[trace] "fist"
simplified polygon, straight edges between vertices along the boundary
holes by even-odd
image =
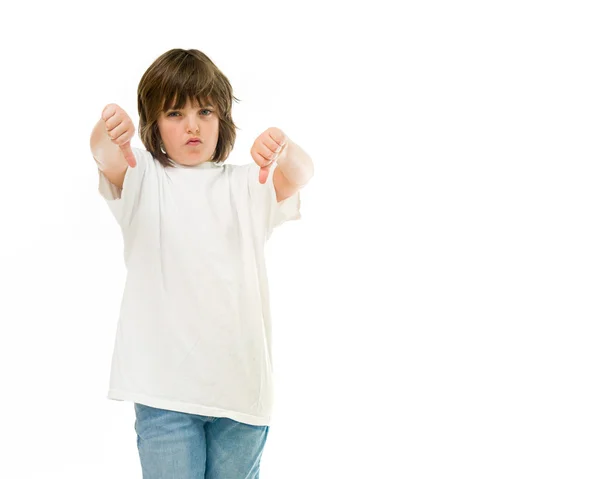
[[[251,155],[256,164],[260,165],[259,181],[262,185],[266,182],[269,172],[272,163],[283,156],[285,153],[288,141],[287,137],[283,131],[275,127],[271,127],[262,133],[254,142],[251,149]]]
[[[113,144],[117,145],[121,150],[129,166],[136,167],[136,160],[130,146],[130,139],[134,136],[135,130],[132,120],[122,108],[115,104],[108,104],[103,111],[101,117],[105,123],[107,134]]]

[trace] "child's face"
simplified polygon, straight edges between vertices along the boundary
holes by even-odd
[[[188,166],[194,166],[210,160],[216,148],[219,132],[219,121],[215,106],[210,104],[200,107],[197,102],[191,103],[189,99],[183,109],[177,110],[169,110],[161,114],[157,122],[161,138],[168,157],[177,163]],[[199,138],[200,142],[191,143],[187,142],[193,138]]]

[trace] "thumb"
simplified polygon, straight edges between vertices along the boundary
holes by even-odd
[[[259,181],[261,184],[265,184],[268,178],[269,173],[271,165],[271,164],[268,165],[260,168],[259,177]]]
[[[130,142],[123,143],[125,144],[119,146],[129,166],[134,167],[136,166],[136,160],[131,148],[130,143]]]

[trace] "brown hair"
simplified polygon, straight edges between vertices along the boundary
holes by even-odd
[[[205,54],[195,49],[171,49],[157,58],[143,75],[138,86],[139,135],[144,146],[163,166],[173,166],[173,163],[161,149],[161,139],[157,122],[160,114],[170,109],[182,109],[188,101],[197,101],[199,105],[204,106],[210,101],[215,107],[219,122],[219,136],[215,151],[211,160],[217,163],[225,161],[234,146],[237,128],[232,119],[232,101],[240,102],[233,94],[232,88],[227,78]]]

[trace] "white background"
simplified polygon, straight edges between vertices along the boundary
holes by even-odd
[[[89,135],[105,104],[115,102],[127,110],[138,127],[136,89],[142,74],[157,56],[172,48],[196,48],[206,53],[228,77],[241,103],[234,106],[234,119],[241,129],[230,162],[247,163],[253,139],[271,125],[282,129],[314,158],[316,176],[302,192],[302,219],[277,228],[267,246],[275,334],[276,408],[262,462],[261,479],[348,478],[597,478],[600,474],[599,304],[600,271],[599,182],[600,33],[594,2],[523,1],[485,2],[317,2],[28,2],[2,7],[0,28],[2,55],[0,292],[0,346],[2,455],[0,478],[141,478],[132,404],[106,400],[111,356],[125,274],[120,230],[97,190],[97,171],[89,150]]]

